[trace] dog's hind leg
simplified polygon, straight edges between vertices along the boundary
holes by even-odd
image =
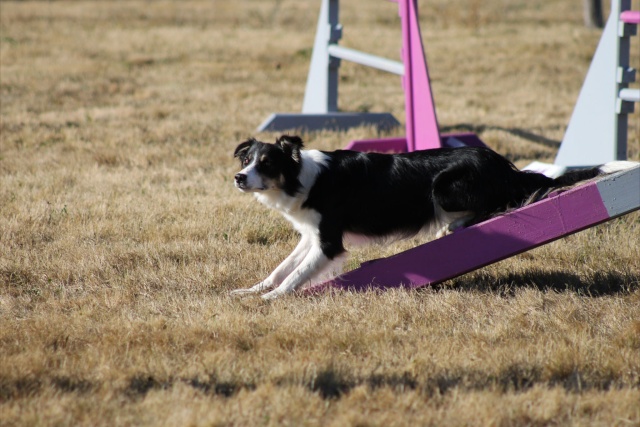
[[[465,227],[474,220],[475,214],[469,211],[453,212],[446,212],[440,205],[436,204],[435,209],[436,220],[439,227],[436,233],[435,237],[440,238],[451,233],[459,228]]]
[[[436,234],[436,238],[441,238],[459,228],[465,227],[475,222],[478,214],[477,209],[482,204],[478,201],[483,197],[478,188],[478,183],[465,165],[456,165],[440,173],[434,180],[432,194],[435,215],[439,228]]]
[[[307,235],[302,235],[300,242],[292,252],[266,279],[252,287],[251,288],[235,290],[230,293],[233,295],[242,295],[256,293],[279,285],[298,267],[308,254],[312,246],[312,237]]]

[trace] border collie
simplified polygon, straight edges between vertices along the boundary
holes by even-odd
[[[511,162],[488,148],[443,148],[399,154],[366,153],[343,150],[331,152],[303,149],[303,142],[300,137],[283,135],[272,144],[250,139],[238,145],[233,155],[241,161],[242,170],[235,175],[235,185],[240,191],[253,193],[260,202],[282,213],[301,235],[301,240],[291,254],[264,280],[250,288],[234,290],[233,295],[255,293],[275,288],[262,296],[268,300],[292,292],[306,284],[319,281],[323,273],[338,274],[346,251],[343,243],[362,239],[386,240],[410,237],[420,232],[438,230],[436,237],[485,220],[497,214],[538,200],[554,189],[573,185],[581,181],[635,166],[634,162],[613,162],[599,167],[568,172],[555,180],[538,173],[518,171]]]

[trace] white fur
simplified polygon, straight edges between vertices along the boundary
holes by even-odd
[[[436,221],[436,223],[439,227],[436,233],[435,237],[440,238],[451,233],[464,225],[466,221],[473,218],[473,213],[464,211],[460,212],[446,212],[440,205],[436,204],[434,206]]]
[[[257,172],[256,167],[258,163],[258,159],[254,159],[250,164],[240,171],[241,174],[245,174],[247,176],[246,187],[240,191],[253,191],[264,190],[266,189],[266,185],[263,181],[259,173]]]

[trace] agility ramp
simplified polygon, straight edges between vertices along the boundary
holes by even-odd
[[[437,284],[588,228],[640,209],[640,165],[630,169],[594,180],[564,192],[554,193],[540,201],[494,218],[392,256],[365,262],[358,268],[309,289],[312,292],[334,289],[358,291],[401,287],[416,288]]]

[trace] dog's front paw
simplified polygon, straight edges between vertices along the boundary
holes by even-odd
[[[273,300],[285,294],[285,292],[279,291],[276,289],[261,296],[262,299],[267,300]]]
[[[231,291],[230,294],[232,296],[243,296],[253,294],[259,291],[252,289],[254,288],[247,288],[245,289],[239,289]]]
[[[231,295],[236,296],[248,295],[251,294],[258,293],[264,290],[269,288],[270,286],[269,282],[265,281],[263,281],[249,288],[242,289],[238,289],[230,292]]]

